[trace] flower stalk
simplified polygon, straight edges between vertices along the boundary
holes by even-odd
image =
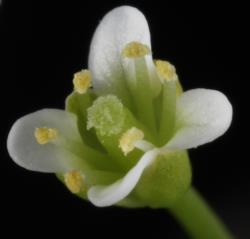
[[[179,200],[175,203],[173,207],[169,208],[169,210],[171,213],[183,227],[186,231],[190,238],[197,239],[233,239],[233,237],[222,222],[203,199],[199,193],[193,188],[190,188],[188,192]]]

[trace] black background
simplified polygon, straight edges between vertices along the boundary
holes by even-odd
[[[102,1],[18,1],[4,0],[0,11],[1,51],[0,56],[3,61],[0,72],[1,92],[1,131],[1,150],[3,154],[1,158],[1,181],[0,185],[1,217],[4,221],[0,225],[1,229],[12,228],[6,230],[10,235],[15,232],[27,236],[50,236],[54,234],[58,236],[69,234],[73,237],[79,235],[83,238],[89,236],[94,237],[147,236],[154,238],[186,238],[184,232],[165,210],[138,209],[134,210],[115,208],[97,208],[71,195],[52,175],[29,172],[15,165],[8,156],[5,144],[8,131],[15,120],[21,116],[41,108],[63,108],[65,96],[72,90],[72,74],[87,66],[88,49],[93,32],[99,21],[106,12],[119,5],[128,4],[138,7],[146,16],[150,24],[154,57],[167,59],[175,64],[180,78],[185,89],[202,87],[220,90],[228,96],[234,106],[234,117],[232,125],[226,135],[212,143],[190,151],[193,168],[193,183],[210,203],[238,238],[246,239],[250,237],[250,221],[249,130],[248,122],[249,98],[247,66],[249,61],[247,51],[247,34],[249,27],[246,8],[239,1],[232,3],[227,2],[221,5],[212,2],[195,4],[188,3],[184,4],[167,1]]]

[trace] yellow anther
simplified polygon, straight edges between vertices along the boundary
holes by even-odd
[[[74,90],[80,94],[84,94],[91,86],[91,74],[89,70],[83,70],[74,74],[73,82],[74,88]]]
[[[142,57],[150,53],[150,48],[146,45],[139,42],[133,41],[135,42],[132,42],[128,43],[122,51],[122,55],[125,57],[130,58],[137,58]]]
[[[125,156],[135,148],[134,143],[139,140],[142,140],[144,138],[144,134],[143,131],[140,130],[135,127],[132,127],[124,133],[120,139],[119,144],[119,146],[123,152]]]
[[[40,144],[46,144],[57,138],[58,134],[57,130],[52,128],[44,127],[40,127],[42,128],[36,128],[34,132],[34,137],[35,135],[36,141]]]
[[[64,174],[64,180],[67,187],[72,193],[79,193],[81,190],[83,186],[83,178],[82,174],[78,171],[77,170],[73,170]]]
[[[157,72],[159,76],[163,79],[167,81],[177,80],[178,78],[177,74],[176,73],[175,67],[167,61],[157,60],[155,62]]]

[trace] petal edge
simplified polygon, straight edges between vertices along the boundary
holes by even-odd
[[[96,206],[101,207],[110,206],[117,203],[118,202],[125,198],[134,188],[138,182],[145,168],[150,165],[157,155],[158,154],[158,150],[157,149],[153,149],[153,150],[146,152],[138,162],[123,178],[118,180],[114,183],[110,185],[106,186],[94,186],[88,190],[88,199]]]
[[[178,100],[177,105],[177,111],[176,115],[177,129],[176,133],[172,139],[164,146],[164,149],[176,150],[181,149],[187,149],[197,147],[200,145],[211,142],[225,133],[231,124],[233,111],[231,104],[225,95],[219,91],[206,89],[195,89],[184,92]]]

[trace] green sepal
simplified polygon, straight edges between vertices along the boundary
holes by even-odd
[[[103,150],[96,136],[96,134],[94,130],[87,130],[87,110],[92,104],[96,97],[91,91],[89,91],[84,94],[80,94],[76,92],[72,92],[66,99],[65,104],[65,109],[70,112],[76,114],[77,118],[77,123],[80,134],[84,142],[85,143],[90,146],[99,150]]]
[[[85,184],[80,192],[75,194],[74,195],[86,201],[88,201],[87,194],[89,188],[93,185],[98,185],[107,184],[105,185],[111,184],[121,178],[122,178],[123,174],[119,173],[103,171],[92,171],[90,175],[89,173],[86,178],[88,180],[83,182]],[[147,205],[139,199],[135,194],[132,193],[129,195],[124,199],[118,203],[117,202],[116,206],[128,208],[135,208],[144,207]],[[63,173],[57,173],[56,176],[59,181],[61,181],[61,183],[65,185]]]
[[[170,152],[164,155],[158,156],[151,166],[146,169],[135,189],[134,192],[141,200],[149,206],[153,208],[163,208],[169,207],[177,201],[181,197],[182,197],[189,188],[191,183],[192,174],[191,167],[188,155],[186,151],[180,151],[176,152]]]
[[[82,199],[87,200],[87,192],[90,187],[94,185],[107,184],[111,184],[122,177],[122,174],[117,172],[104,171],[98,170],[89,170],[89,171],[82,173],[84,174],[83,185],[83,186],[80,192],[75,194],[77,196],[81,198]],[[64,175],[61,173],[57,173],[56,176],[63,184],[65,184],[64,179]]]
[[[97,138],[96,134],[95,129],[87,130],[87,110],[92,104],[96,97],[90,90],[84,94],[80,94],[76,92],[74,92],[67,97],[65,104],[66,110],[73,113],[77,116],[77,123],[79,131],[83,141],[79,146],[75,145],[75,152],[81,157],[86,159],[90,165],[97,169],[102,170],[116,170],[117,168],[115,164],[110,163],[110,159],[105,150]]]

